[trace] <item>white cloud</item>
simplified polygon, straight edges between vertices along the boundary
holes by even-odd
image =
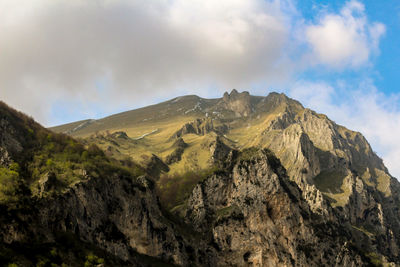
[[[49,110],[55,101],[63,100],[96,103],[100,106],[116,106],[162,96],[167,97],[179,92],[187,93],[184,88],[195,88],[218,87],[222,89],[248,85],[254,82],[279,80],[289,74],[289,67],[284,63],[286,56],[285,44],[289,34],[289,15],[283,11],[280,1],[248,0],[221,1],[207,0],[195,0],[191,1],[175,0],[144,1],[100,0],[94,1],[42,0],[28,1],[0,0],[0,98],[44,122],[48,121]],[[96,86],[105,76],[109,87],[100,91]]]
[[[379,22],[369,23],[365,14],[364,5],[357,1],[353,0],[346,3],[339,14],[330,13],[326,13],[321,16],[317,24],[307,26],[305,30],[305,37],[312,49],[312,53],[311,57],[315,64],[323,64],[334,68],[341,69],[345,67],[358,67],[367,63],[373,52],[377,52],[379,41],[382,36],[385,32],[385,26]]]
[[[350,85],[346,83],[340,82],[335,86],[322,82],[299,81],[287,92],[290,96],[299,100],[307,107],[328,115],[332,120],[353,130],[359,131],[365,136],[379,156],[383,158],[385,164],[388,168],[390,173],[400,179],[400,144],[399,140],[400,132],[400,111],[399,106],[400,94],[388,96],[378,92],[374,85],[369,81],[362,82],[356,87]],[[340,101],[336,100],[340,95]]]
[[[180,0],[137,1],[106,0],[82,1],[54,0],[0,0],[0,99],[30,114],[43,123],[48,124],[50,109],[58,102],[63,101],[75,106],[79,103],[95,104],[105,110],[114,110],[121,106],[130,107],[149,103],[151,99],[167,98],[178,94],[195,93],[207,96],[204,92],[210,88],[220,88],[221,92],[229,88],[250,88],[255,84],[269,85],[290,81],[294,72],[312,67],[315,62],[308,59],[303,67],[295,58],[302,58],[308,49],[301,49],[304,44],[292,36],[299,32],[306,32],[313,49],[313,57],[318,63],[336,66],[347,64],[353,67],[365,63],[370,57],[371,51],[378,50],[379,40],[386,28],[380,23],[367,23],[363,5],[356,1],[347,2],[339,14],[325,14],[316,25],[307,26],[296,22],[304,20],[294,6],[291,0],[194,0],[190,1]]]

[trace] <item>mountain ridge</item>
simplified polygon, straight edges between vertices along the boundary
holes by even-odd
[[[235,90],[218,99],[204,100],[195,96],[176,98],[154,106],[118,114],[105,118],[101,124],[93,122],[75,131],[78,140],[37,127],[32,138],[37,151],[27,161],[29,173],[35,179],[26,178],[26,200],[29,206],[32,197],[40,203],[40,215],[30,227],[25,228],[3,215],[2,241],[6,243],[23,242],[36,233],[43,233],[47,242],[58,242],[54,231],[71,232],[77,239],[86,241],[135,266],[143,266],[135,252],[178,265],[222,266],[226,265],[255,266],[318,266],[322,265],[341,266],[398,265],[400,261],[400,184],[388,171],[362,134],[350,130],[333,122],[326,116],[305,108],[298,102],[282,94],[272,93],[265,97],[255,97],[246,92],[240,93]],[[17,139],[30,132],[22,119],[23,132],[2,129],[0,140]],[[10,146],[19,148],[12,141],[7,145],[1,141],[0,148],[8,152]],[[8,116],[2,116],[0,125],[14,125]],[[11,174],[14,167],[3,162],[2,167]],[[88,121],[81,121],[66,128],[73,129]],[[17,221],[25,222],[29,219],[20,214]],[[98,202],[103,211],[92,204]],[[66,156],[60,151],[71,151]],[[37,175],[33,166],[39,166]],[[53,230],[45,234],[46,227]]]
[[[48,128],[56,132],[62,132],[71,134],[75,136],[79,136],[79,133],[76,133],[73,129],[80,125],[90,122],[96,122],[106,124],[102,122],[118,118],[124,118],[137,116],[138,117],[144,112],[155,113],[160,110],[164,109],[168,109],[168,106],[172,104],[176,104],[179,102],[188,102],[190,103],[185,103],[183,107],[178,107],[178,112],[180,108],[183,111],[178,115],[184,115],[190,113],[191,110],[196,111],[196,105],[199,101],[203,101],[206,107],[206,108],[213,105],[219,105],[226,104],[226,101],[229,101],[229,98],[232,94],[232,98],[236,98],[245,95],[249,95],[250,99],[248,101],[250,105],[251,102],[253,109],[255,104],[259,103],[259,102],[266,97],[258,96],[254,96],[250,95],[247,91],[240,93],[234,88],[231,93],[225,92],[224,97],[220,98],[213,98],[209,99],[200,97],[196,95],[187,95],[174,98],[160,103],[147,106],[132,110],[125,111],[120,113],[110,115],[96,120],[92,119],[87,119],[51,127]],[[270,93],[271,98],[281,95],[285,98],[295,102],[301,106],[299,102],[289,98],[282,93],[280,94],[274,92]],[[150,110],[155,108],[155,111]],[[100,131],[97,128],[96,131]],[[141,122],[139,121],[133,121],[136,122]],[[111,126],[106,126],[109,128]]]

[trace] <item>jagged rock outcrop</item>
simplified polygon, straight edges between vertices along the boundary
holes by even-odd
[[[196,120],[189,123],[184,124],[180,130],[173,134],[171,138],[174,139],[179,138],[186,134],[190,134],[203,135],[207,134],[211,132],[214,132],[218,134],[223,134],[227,132],[228,128],[226,125],[222,125],[214,126],[213,120],[209,118],[203,118],[201,119],[196,119]]]
[[[190,123],[187,123],[171,137],[174,138],[179,138],[186,134],[193,133],[191,134],[203,135],[212,131],[213,129],[213,125],[211,120],[203,119],[198,119]]]
[[[227,161],[229,162],[229,161],[232,157],[232,148],[231,148],[222,141],[220,136],[216,136],[215,141],[213,141],[209,144],[209,148],[211,155],[211,160],[213,164],[222,165]]]
[[[49,172],[42,176],[40,180],[39,181],[38,195],[43,196],[45,193],[50,191],[56,189],[59,183],[56,176],[53,172]]]
[[[119,131],[112,133],[110,136],[114,138],[119,138],[127,140],[129,139],[129,137],[126,132],[122,131]]]
[[[246,117],[250,115],[252,113],[253,109],[251,103],[251,98],[249,92],[245,91],[246,92],[239,93],[236,89],[232,89],[231,93],[225,92],[222,99],[221,100],[216,106],[234,112],[235,116],[240,117]]]
[[[399,214],[396,205],[400,205],[397,196],[393,196],[391,184],[399,184],[396,180],[390,176],[382,162],[372,150],[369,144],[361,134],[349,130],[332,122],[325,116],[306,109],[290,108],[291,103],[288,99],[285,107],[275,118],[268,123],[265,131],[262,146],[267,147],[276,153],[287,170],[289,177],[298,184],[302,191],[303,196],[313,211],[334,220],[334,213],[339,212],[341,218],[347,218],[355,228],[364,230],[376,240],[368,245],[363,243],[363,249],[368,251],[373,250],[378,246],[374,242],[380,242],[381,252],[393,261],[397,261],[400,237],[398,233]],[[335,211],[332,210],[331,205],[335,206]]]

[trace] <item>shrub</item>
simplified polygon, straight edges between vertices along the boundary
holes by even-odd
[[[93,267],[99,265],[97,264],[102,264],[104,263],[104,259],[103,258],[99,258],[99,257],[92,254],[90,254],[86,256],[86,262],[84,264],[85,267]]]
[[[17,200],[18,187],[19,183],[19,173],[13,170],[4,167],[0,167],[0,203],[4,203]],[[13,169],[15,169],[16,168],[14,164]]]
[[[187,200],[194,188],[197,184],[205,179],[215,172],[218,171],[216,167],[211,168],[197,171],[189,171],[181,174],[171,175],[166,174],[162,175],[157,183],[157,193],[160,198],[162,204],[169,210],[177,206],[183,204]]]

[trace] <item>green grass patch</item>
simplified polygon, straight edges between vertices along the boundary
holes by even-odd
[[[241,151],[239,155],[238,160],[240,160],[247,161],[252,160],[258,156],[259,154],[260,148],[254,147],[249,147],[251,148],[246,148]]]
[[[222,219],[220,218],[228,217],[233,213],[236,211],[240,211],[238,207],[235,205],[230,205],[232,206],[225,207],[218,210],[217,209],[215,216],[216,214],[217,219]]]
[[[368,236],[368,237],[373,239],[375,237],[375,233],[374,235],[371,231],[368,231],[365,227],[361,226],[359,227],[352,225],[352,229],[353,228],[363,233]]]
[[[341,187],[343,183],[343,181],[346,176],[344,173],[337,171],[323,171],[315,177],[314,178],[314,182],[316,187],[322,192],[331,193],[335,194],[342,193],[344,192]]]
[[[211,168],[194,171],[189,171],[184,173],[171,175],[169,174],[163,174],[160,178],[157,183],[156,192],[160,198],[162,205],[168,210],[170,211],[175,207],[175,209],[179,209],[179,206],[185,204],[185,200],[187,200],[196,185],[208,177],[217,170],[216,166]]]
[[[374,252],[371,252],[364,255],[369,258],[370,262],[375,266],[379,267],[383,266],[383,264],[382,260],[380,256]]]

